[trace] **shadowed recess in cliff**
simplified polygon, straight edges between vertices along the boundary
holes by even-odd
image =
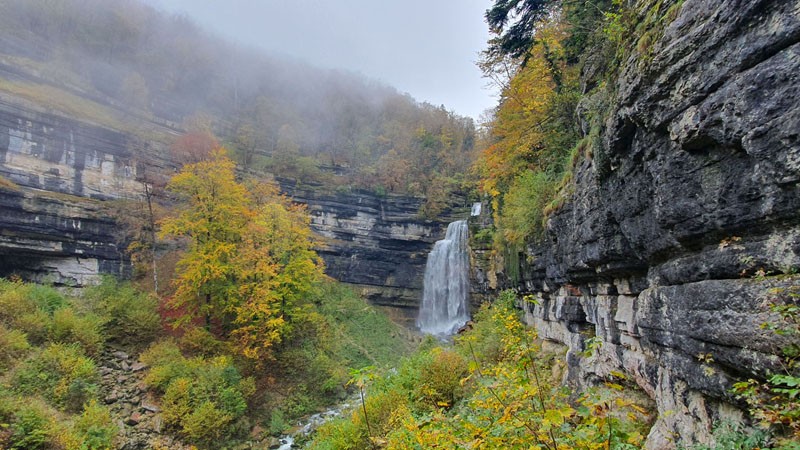
[[[448,224],[445,239],[436,242],[428,258],[425,271],[424,282],[423,299],[416,325],[425,333],[436,335],[449,335],[454,333],[469,320],[468,303],[469,282],[468,277],[469,263],[467,251],[468,226],[466,221],[462,220]]]

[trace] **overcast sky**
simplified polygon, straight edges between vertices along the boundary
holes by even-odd
[[[449,110],[478,119],[481,113],[495,104],[495,94],[489,90],[475,63],[488,38],[488,32],[482,16],[492,0],[148,0],[164,11],[186,14],[199,24],[231,40],[299,58],[319,67],[346,69],[381,80],[418,99],[437,105],[444,104]]]

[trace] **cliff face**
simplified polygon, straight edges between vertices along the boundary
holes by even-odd
[[[634,54],[623,66],[615,87],[614,107],[605,124],[599,152],[574,170],[575,190],[563,207],[549,219],[545,238],[527,249],[527,258],[521,258],[524,290],[537,296],[539,305],[526,304],[526,319],[540,330],[541,337],[567,344],[571,381],[586,384],[620,370],[656,401],[659,416],[647,442],[650,449],[673,448],[676,435],[686,442],[708,442],[712,420],[740,417],[743,406],[729,392],[733,380],[764,374],[775,365],[779,342],[759,325],[771,319],[766,305],[782,291],[800,281],[792,275],[800,265],[800,81],[800,1],[687,0],[652,49],[652,57]],[[590,336],[602,338],[602,346],[591,359],[579,356]]]
[[[395,195],[379,196],[371,192],[360,190],[349,192],[330,192],[318,189],[298,187],[288,180],[280,180],[281,189],[295,201],[307,205],[311,220],[311,227],[320,237],[320,245],[317,251],[325,260],[327,274],[336,279],[352,285],[374,304],[401,308],[402,314],[409,318],[415,316],[422,297],[423,276],[428,253],[436,240],[443,238],[448,222],[467,217],[469,211],[462,206],[466,199],[452,198],[452,206],[438,220],[421,220],[418,213],[422,204],[422,199]]]
[[[140,200],[144,189],[139,181],[144,174],[165,180],[175,171],[164,144],[136,136],[131,133],[88,123],[43,110],[36,105],[6,95],[0,98],[0,175],[18,186],[0,191],[0,275],[20,274],[26,278],[66,285],[81,285],[92,282],[101,273],[123,274],[128,270],[122,234],[110,214],[106,200]],[[299,187],[291,180],[279,180],[283,191],[295,200],[308,206],[312,227],[320,237],[319,253],[324,258],[329,276],[353,285],[375,303],[400,308],[406,316],[414,316],[421,294],[422,280],[427,254],[435,241],[443,236],[448,220],[456,220],[447,213],[438,221],[425,221],[418,218],[422,199],[395,195],[381,196],[366,191],[334,192],[317,187]],[[131,118],[146,133],[172,131],[157,123],[143,123]],[[456,208],[452,214],[466,216],[466,210]]]
[[[66,285],[81,285],[92,282],[101,273],[125,274],[126,266],[121,236],[102,199],[136,198],[142,193],[136,178],[137,160],[133,157],[131,139],[122,133],[42,111],[35,107],[4,95],[0,100],[0,175],[17,186],[3,190],[0,196],[0,275],[18,274],[26,278]]]

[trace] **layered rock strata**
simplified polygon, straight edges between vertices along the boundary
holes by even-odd
[[[333,192],[296,185],[288,180],[279,180],[282,188],[293,200],[307,205],[312,228],[321,239],[317,251],[325,260],[327,274],[338,280],[351,284],[363,295],[375,304],[399,308],[406,318],[415,317],[422,297],[423,278],[427,257],[435,241],[442,238],[449,222],[469,215],[464,198],[453,197],[450,207],[437,220],[421,220],[419,214],[423,199],[396,195],[379,196],[372,192],[361,190]]]
[[[523,304],[528,322],[539,329],[541,337],[568,345],[569,380],[587,385],[620,371],[655,400],[658,416],[646,443],[650,449],[674,448],[677,443],[710,442],[713,422],[741,418],[744,405],[729,392],[733,381],[753,376],[762,377],[776,366],[780,345],[774,334],[761,328],[763,322],[777,320],[768,313],[768,304],[799,284],[794,274],[800,266],[800,56],[800,1],[687,0],[681,4],[677,19],[667,25],[648,56],[635,54],[623,65],[615,86],[615,104],[605,123],[598,152],[574,169],[575,190],[561,209],[549,218],[545,239],[529,247],[521,261],[522,289],[539,300]],[[581,356],[590,338],[597,336],[602,344],[591,358]]]
[[[63,285],[78,286],[94,282],[101,273],[125,274],[130,267],[126,258],[124,237],[106,207],[108,200],[140,200],[144,191],[140,181],[145,177],[164,183],[178,168],[170,162],[166,145],[157,140],[146,140],[140,136],[174,134],[174,130],[156,122],[145,122],[131,116],[129,126],[139,129],[137,134],[69,118],[8,94],[0,94],[0,177],[10,183],[0,194],[0,276],[19,274],[26,278]],[[418,215],[423,199],[396,195],[380,195],[362,190],[335,192],[318,186],[298,185],[293,180],[279,180],[282,189],[296,201],[308,205],[312,228],[320,237],[320,251],[330,276],[353,285],[374,303],[400,308],[404,316],[414,316],[420,299],[426,255],[435,241],[443,236],[448,222],[467,215],[462,198],[454,198],[452,207],[436,221],[421,220]]]

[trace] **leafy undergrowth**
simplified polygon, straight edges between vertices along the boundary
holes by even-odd
[[[184,328],[177,338],[163,328],[157,300],[109,277],[97,287],[84,290],[79,298],[68,297],[49,287],[0,279],[0,449],[102,449],[119,447],[120,431],[111,410],[101,403],[100,380],[97,359],[107,345],[141,355],[140,359],[150,367],[144,381],[159,401],[164,431],[200,448],[229,448],[285,431],[300,416],[313,413],[344,398],[350,371],[366,366],[386,368],[411,351],[410,344],[396,337],[402,335],[399,327],[349,289],[331,281],[323,281],[301,315],[294,316],[290,332],[270,361],[255,363],[230,347],[234,344],[200,327]]]
[[[256,406],[253,415],[270,434],[279,434],[289,430],[297,418],[320,411],[331,405],[341,401],[347,397],[347,384],[351,371],[369,367],[390,368],[402,356],[410,354],[413,349],[412,344],[404,338],[403,330],[377,309],[369,305],[348,287],[333,281],[325,281],[320,285],[307,313],[300,316],[293,326],[292,333],[281,345],[272,364],[264,368],[259,381],[260,397],[253,402]]]
[[[121,345],[135,335],[140,342],[154,335],[160,327],[159,318],[154,313],[155,301],[124,285],[112,283],[113,293],[108,284],[87,291],[82,299],[67,298],[53,288],[0,279],[0,448],[19,449],[43,449],[48,448],[86,450],[111,448],[118,430],[107,407],[98,403],[100,377],[94,359],[106,344]]]
[[[580,394],[572,393],[560,384],[563,355],[543,351],[537,342],[535,331],[522,325],[513,306],[514,293],[506,293],[492,307],[484,307],[476,316],[474,329],[457,338],[454,347],[443,347],[431,339],[415,354],[403,360],[396,369],[377,375],[357,374],[357,383],[366,385],[367,399],[350,417],[332,422],[319,429],[310,447],[315,450],[384,448],[391,449],[468,448],[479,449],[518,448],[567,449],[640,448],[649,428],[649,413],[640,406],[624,398],[623,381],[619,380]]]

